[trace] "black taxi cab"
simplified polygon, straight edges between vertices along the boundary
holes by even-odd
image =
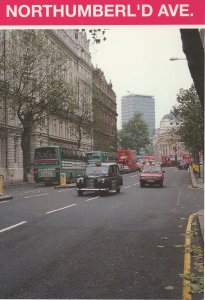
[[[107,192],[114,192],[119,193],[120,189],[123,184],[123,179],[121,174],[120,173],[118,165],[115,163],[97,163],[95,164],[89,164],[86,169],[85,172],[84,176],[78,178],[76,184],[77,192],[79,196],[83,195],[84,192],[98,192],[102,193]]]

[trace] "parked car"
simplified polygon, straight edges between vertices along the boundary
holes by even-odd
[[[187,170],[189,168],[189,164],[185,161],[180,161],[179,166],[178,164],[178,169],[181,170]]]
[[[143,169],[140,175],[140,187],[144,187],[146,184],[153,185],[157,184],[161,187],[163,187],[164,176],[164,172],[166,171],[163,171],[160,165],[144,165]]]
[[[87,166],[84,176],[77,179],[76,185],[78,194],[80,196],[85,192],[101,192],[99,193],[108,192],[114,192],[119,193],[122,185],[123,185],[123,179],[121,174],[120,173],[118,165],[115,163],[97,163],[95,164],[91,164]]]

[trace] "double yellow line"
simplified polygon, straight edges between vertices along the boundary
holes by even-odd
[[[191,271],[191,260],[190,256],[191,236],[191,228],[194,217],[196,217],[197,213],[193,213],[195,214],[190,215],[186,231],[185,246],[184,265],[184,275],[189,274]],[[191,291],[191,281],[184,278],[183,283],[183,300],[191,300],[192,298],[190,291]]]

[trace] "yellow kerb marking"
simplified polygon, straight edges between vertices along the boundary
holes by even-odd
[[[185,246],[184,265],[184,275],[188,274],[190,273],[191,263],[190,254],[191,236],[191,228],[193,219],[197,214],[198,213],[193,213],[195,214],[190,215],[186,231]],[[190,291],[191,289],[190,280],[184,279],[183,282],[183,300],[191,300],[192,298]]]

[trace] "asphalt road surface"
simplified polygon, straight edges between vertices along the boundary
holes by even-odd
[[[184,248],[184,237],[189,216],[203,208],[203,191],[191,188],[189,184],[190,177],[187,171],[174,168],[165,168],[165,177],[164,188],[154,187],[139,188],[139,173],[135,173],[124,175],[124,185],[120,194],[114,194],[107,196],[98,196],[94,194],[88,194],[78,197],[75,189],[55,189],[38,185],[22,185],[17,187],[9,188],[6,192],[15,196],[12,200],[0,202],[0,297],[4,299],[9,298],[30,298],[111,299],[182,299],[182,280],[179,275],[183,273]]]

